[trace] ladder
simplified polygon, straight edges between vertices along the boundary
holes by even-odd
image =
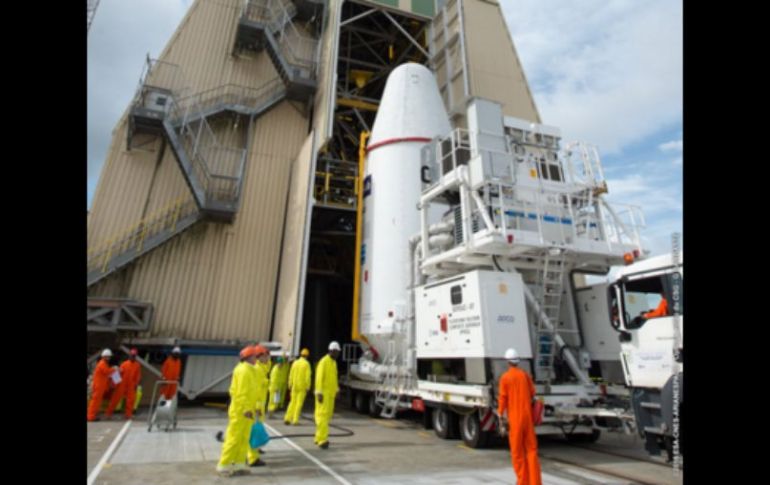
[[[536,284],[540,284],[539,303],[543,314],[547,316],[548,322],[542,316],[538,317],[537,322],[535,357],[535,372],[536,382],[543,383],[548,387],[555,376],[553,365],[555,355],[557,351],[555,341],[561,305],[561,298],[563,286],[565,256],[563,248],[550,248],[546,250],[542,268],[537,270],[537,277]]]
[[[388,354],[384,362],[387,367],[386,374],[381,387],[375,393],[375,402],[383,408],[379,416],[389,419],[395,417],[401,398],[399,389],[402,384],[402,378],[398,363],[398,356],[395,350],[395,341],[392,340],[388,342]]]

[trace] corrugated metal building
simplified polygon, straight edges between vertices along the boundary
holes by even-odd
[[[182,341],[190,346],[273,340],[294,351],[301,345],[320,350],[330,338],[350,341],[355,220],[359,134],[371,127],[388,72],[403,62],[421,62],[433,69],[454,125],[464,127],[463,110],[468,98],[479,95],[502,103],[504,114],[541,122],[497,1],[483,0],[347,0],[196,0],[156,61],[149,64],[142,89],[115,128],[88,219],[89,263],[89,298],[148,301],[153,309],[149,328],[131,333],[147,344]],[[141,128],[153,120],[139,109],[168,94],[174,106],[165,115],[168,125],[155,124],[155,132]],[[106,324],[104,309],[89,311],[89,326]],[[217,154],[244,154],[240,162]]]

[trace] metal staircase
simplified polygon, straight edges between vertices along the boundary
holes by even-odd
[[[405,378],[403,374],[397,353],[395,351],[395,342],[391,340],[388,344],[388,353],[384,363],[388,367],[384,378],[383,385],[378,388],[375,393],[375,401],[381,408],[380,416],[388,419],[392,418],[396,415],[401,399],[401,395],[400,391],[403,387]]]
[[[142,219],[125,230],[88,250],[87,265],[87,286],[91,286],[112,273],[130,263],[137,258],[151,251],[170,239],[186,230],[203,217],[194,202],[185,198],[180,198],[162,209]]]
[[[243,146],[229,146],[221,143],[208,121],[226,113],[233,114],[252,122],[286,97],[286,87],[277,77],[256,88],[232,85],[225,85],[191,95],[186,95],[188,90],[177,65],[148,59],[147,67],[130,112],[127,145],[130,150],[140,135],[163,138],[168,144],[198,207],[205,217],[211,220],[231,222],[238,210],[242,180],[247,154],[248,138]]]
[[[242,8],[235,39],[235,52],[241,49],[259,52],[265,49],[280,77],[286,85],[288,99],[304,102],[312,98],[317,87],[316,75],[318,64],[318,39],[302,33],[294,21],[298,11],[294,3],[287,0],[247,0]],[[303,7],[303,12],[308,9]]]
[[[548,386],[555,377],[553,365],[555,355],[557,351],[556,336],[559,332],[558,327],[561,305],[561,298],[563,290],[565,254],[563,248],[551,248],[546,250],[542,268],[537,270],[537,283],[540,287],[538,298],[541,311],[537,317],[535,356],[535,380]]]

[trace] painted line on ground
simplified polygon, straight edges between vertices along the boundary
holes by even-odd
[[[597,482],[600,484],[617,485],[632,485],[632,482],[628,481],[624,482],[618,482],[618,479],[607,475],[600,475],[596,473],[587,472],[585,471],[570,467],[564,467],[564,470],[569,473],[575,475]]]
[[[341,483],[345,485],[352,485],[352,483],[348,481],[322,462],[307,452],[288,438],[283,438],[283,440],[310,460]],[[266,428],[278,436],[283,436],[276,429],[266,423],[263,423]]]
[[[545,472],[541,472],[541,476],[543,485],[580,485],[580,482],[575,481],[556,476]]]
[[[114,452],[133,421],[132,420],[128,420],[111,444],[110,446],[92,471],[87,480],[87,485],[93,485],[96,479],[104,465]]]

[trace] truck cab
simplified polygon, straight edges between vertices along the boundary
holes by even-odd
[[[676,422],[681,414],[683,397],[683,260],[681,256],[675,260],[672,253],[648,259],[625,267],[608,289],[608,302],[611,325],[618,333],[621,349],[620,356],[626,384],[631,391],[631,399],[639,434],[645,439],[645,447],[652,455],[666,451],[670,460],[674,452],[674,438],[678,431]]]

